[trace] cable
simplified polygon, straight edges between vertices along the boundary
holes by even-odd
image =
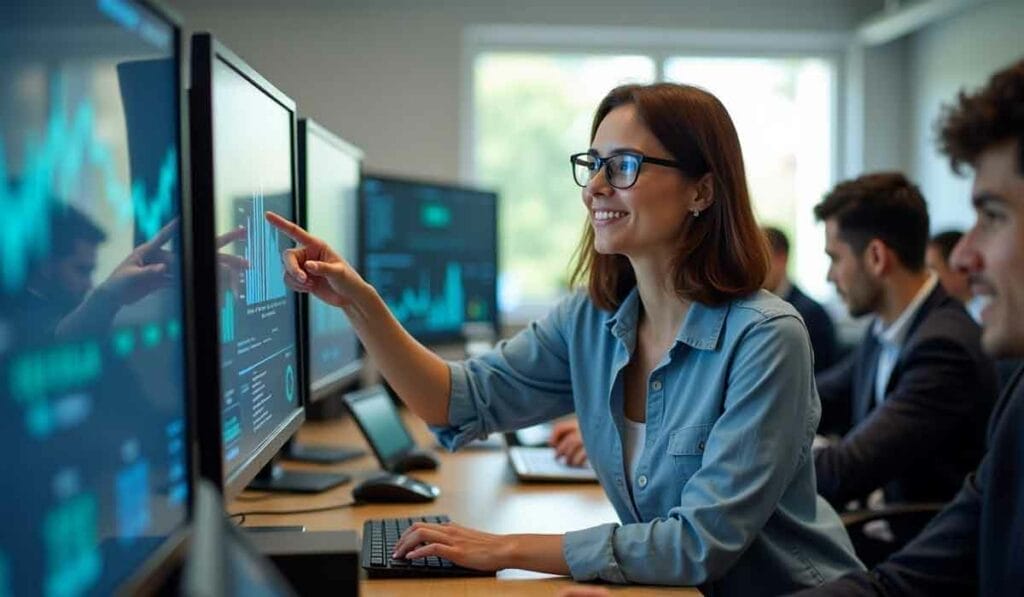
[[[241,527],[248,516],[264,515],[283,515],[312,513],[328,511],[346,508],[355,506],[358,502],[353,501],[329,506],[314,508],[294,510],[277,510],[255,511],[248,511],[231,514],[230,518],[240,517],[238,524]]]
[[[280,494],[269,492],[267,493],[246,495],[246,494],[239,495],[234,498],[236,501],[247,502],[254,502],[263,501],[274,498],[279,497]]]

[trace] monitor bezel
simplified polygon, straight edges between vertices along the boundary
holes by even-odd
[[[200,328],[196,358],[201,367],[197,374],[204,381],[197,399],[199,475],[214,482],[228,501],[237,495],[278,453],[304,422],[308,394],[303,363],[305,359],[305,327],[306,315],[303,300],[296,301],[297,402],[292,412],[229,475],[225,475],[223,458],[219,324],[217,283],[214,259],[195,260],[196,280],[195,307],[204,306],[207,324]],[[199,205],[199,199],[215,197],[213,141],[213,68],[216,61],[222,62],[288,111],[290,119],[292,194],[292,208],[296,218],[300,217],[297,193],[296,118],[295,102],[268,81],[209,33],[197,33],[192,36],[191,142],[193,174],[195,249],[197,255],[215,255],[215,214],[211,204]]]
[[[188,129],[189,113],[186,85],[187,78],[184,25],[180,15],[158,0],[134,0],[137,4],[172,28],[176,78],[175,87],[178,97],[178,120],[177,124],[180,232],[182,261],[180,274],[182,278],[183,357],[185,388],[185,445],[183,449],[188,490],[186,500],[186,515],[184,524],[170,533],[166,540],[151,553],[120,585],[114,592],[119,595],[143,595],[159,593],[166,590],[168,582],[183,563],[192,532],[195,490],[198,475],[194,465],[194,448],[193,441],[196,431],[196,400],[198,384],[195,356],[197,322],[194,304],[195,287],[192,268],[194,249],[190,223],[191,219],[190,149]]]
[[[361,178],[359,193],[359,238],[358,261],[361,267],[365,264],[367,254],[365,228],[363,219],[368,200],[365,190],[365,183],[371,179],[384,182],[432,187],[452,191],[473,193],[492,198],[494,205],[495,231],[492,255],[495,266],[495,282],[491,305],[493,316],[492,326],[495,339],[500,337],[501,325],[501,315],[498,302],[498,276],[500,269],[500,196],[496,191],[473,186],[420,178],[400,176],[386,173],[364,172]],[[467,339],[460,330],[456,332],[420,332],[412,335],[419,341],[426,344],[464,343]]]
[[[355,212],[357,237],[355,242],[356,250],[356,262],[351,264],[357,271],[361,268],[358,262],[360,250],[359,222],[361,202],[359,198],[362,184],[362,161],[365,155],[363,151],[339,137],[310,118],[300,118],[298,124],[299,194],[301,225],[308,229],[309,222],[307,185],[309,173],[306,153],[309,135],[314,135],[331,146],[355,159],[358,165],[359,175],[356,190]],[[357,340],[357,358],[321,383],[312,380],[311,359],[306,359],[304,365],[309,383],[309,404],[337,396],[351,389],[361,378],[365,365],[363,344]],[[316,299],[303,292],[302,298],[307,312],[307,326],[311,325],[312,311],[308,303]],[[307,327],[306,332],[307,343],[306,354],[311,355],[313,335],[311,329]]]

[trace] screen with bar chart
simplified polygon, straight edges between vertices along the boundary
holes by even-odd
[[[308,120],[304,120],[300,122],[299,139],[305,213],[308,231],[324,240],[346,260],[355,265],[358,255],[358,222],[357,215],[361,151]],[[345,313],[340,309],[310,296],[309,302],[310,390],[313,401],[332,392],[334,387],[348,382],[359,374],[361,366],[359,341]]]
[[[468,326],[485,325],[494,328],[497,324],[497,196],[493,193],[475,189],[378,176],[368,176],[363,179],[360,208],[362,228],[360,261],[363,275],[378,291],[394,314],[417,339],[426,342],[461,341]]]
[[[220,372],[224,473],[226,479],[245,463],[301,405],[298,399],[298,353],[297,296],[284,285],[281,252],[292,245],[290,240],[267,223],[263,215],[268,210],[295,221],[293,130],[291,112],[253,84],[251,80],[222,60],[214,60],[212,72],[212,92],[215,232],[219,240],[217,294],[220,300]]]
[[[182,92],[177,30],[165,17],[129,0],[67,1],[59,7],[23,0],[4,2],[0,39],[0,205],[4,217],[0,238],[0,473],[0,595],[111,595],[186,524],[190,485],[187,426],[186,323],[182,267],[180,137]]]

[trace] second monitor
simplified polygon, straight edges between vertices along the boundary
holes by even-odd
[[[358,197],[361,168],[362,152],[308,118],[298,120],[298,161],[300,209],[303,224],[310,233],[322,239],[345,259],[355,265],[358,251]],[[307,305],[307,323],[309,398],[310,404],[327,405],[321,411],[330,409],[330,400],[357,386],[363,365],[359,340],[344,311],[309,295],[302,295]],[[288,443],[286,455],[291,459],[319,463],[335,463],[363,455],[364,450],[346,445],[315,445],[300,443],[293,439]]]
[[[362,152],[308,119],[300,119],[299,124],[299,160],[300,196],[305,218],[305,227],[313,235],[323,239],[345,259],[354,265],[358,254],[358,197]],[[334,387],[353,382],[360,373],[362,366],[359,341],[345,312],[309,296],[310,390],[314,400]]]
[[[306,397],[303,320],[298,295],[286,288],[281,253],[291,243],[263,218],[268,210],[295,222],[297,214],[294,102],[207,33],[193,36],[192,65],[192,125],[197,284],[196,301],[218,324],[204,327],[198,360],[205,389],[217,391],[212,397],[204,392],[198,405],[200,466],[204,476],[220,484],[228,500],[253,480],[253,488],[319,491],[347,480],[345,476],[287,472],[274,464],[273,458],[303,422]]]
[[[363,179],[361,199],[361,236],[360,268],[365,279],[376,288],[399,321],[420,341],[440,343],[465,340],[475,326],[484,328],[489,336],[497,332],[497,197],[496,193],[463,187],[381,176],[368,176]]]

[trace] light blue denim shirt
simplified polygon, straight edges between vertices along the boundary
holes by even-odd
[[[562,549],[574,579],[630,583],[699,586],[705,593],[720,595],[766,595],[786,593],[863,569],[835,512],[816,493],[811,443],[820,415],[808,335],[800,317],[789,304],[763,291],[718,307],[693,303],[670,351],[650,374],[647,385],[645,442],[633,479],[625,479],[622,442],[624,423],[624,370],[635,347],[640,298],[634,289],[614,314],[598,309],[583,293],[567,298],[541,320],[479,358],[449,364],[452,383],[448,427],[434,430],[450,450],[489,433],[520,428],[576,412],[589,458],[621,521],[566,533]]]

